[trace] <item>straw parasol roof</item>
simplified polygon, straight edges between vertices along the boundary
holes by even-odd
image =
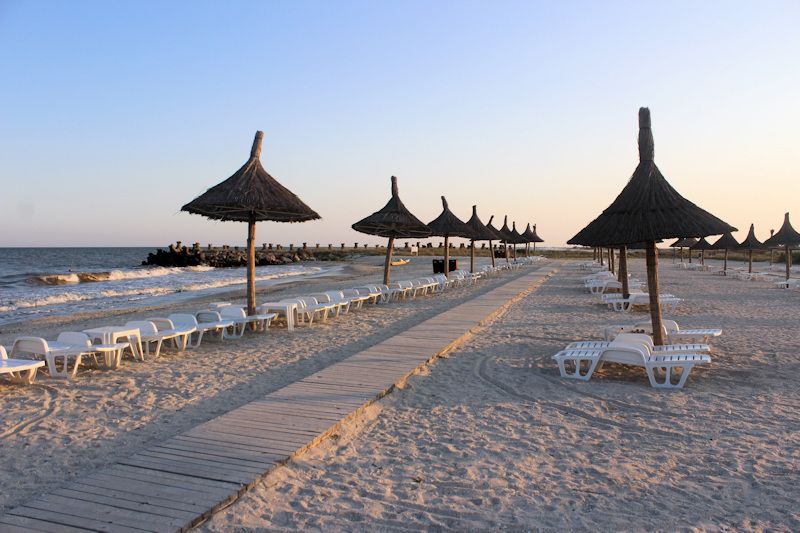
[[[668,246],[671,247],[682,248],[687,247],[685,248],[690,248],[695,245],[699,240],[695,238],[680,238]]]
[[[532,233],[534,238],[532,242],[536,243],[538,242],[540,243],[545,241],[538,235],[537,230],[537,226],[538,225],[534,224]]]
[[[487,229],[495,234],[495,239],[500,241],[504,240],[505,237],[501,234],[500,230],[496,228],[492,225],[492,220],[493,222],[494,215],[492,215],[486,225]]]
[[[443,209],[442,213],[435,219],[427,224],[431,231],[431,236],[455,237],[472,238],[473,230],[450,211],[445,196],[441,197]]]
[[[502,227],[498,231],[499,234],[504,242],[512,243],[514,242],[514,238],[509,227],[507,223],[507,214],[504,217],[504,223]]]
[[[763,243],[765,245],[769,247],[785,246],[794,247],[800,245],[800,234],[792,226],[789,219],[789,215],[788,211],[785,215],[783,224],[778,231]]]
[[[511,236],[515,240],[511,241],[518,244],[524,244],[529,242],[521,233],[520,234],[516,228],[515,220],[512,224]]]
[[[703,237],[693,245],[690,248],[694,250],[708,250],[713,249],[711,244]]]
[[[765,243],[760,242],[756,237],[754,231],[754,224],[751,224],[750,229],[747,236],[745,240],[738,244],[738,249],[749,250],[758,250],[766,248]]]
[[[540,241],[536,241],[536,236],[533,232],[531,228],[531,224],[529,223],[528,223],[525,230],[521,233],[522,237],[524,238],[526,243],[535,242],[542,242]]]
[[[650,112],[648,108],[640,108],[638,114],[639,124],[638,147],[640,161],[629,181],[609,207],[571,239],[567,243],[591,246],[616,246],[645,241],[651,319],[653,324],[654,343],[661,346],[664,342],[659,296],[658,269],[658,257],[655,240],[680,237],[700,237],[730,232],[736,229],[683,197],[668,183],[654,162],[654,142],[652,133]]]
[[[230,177],[183,206],[180,210],[214,219],[226,221],[240,221],[248,223],[247,252],[248,256],[247,275],[247,299],[248,315],[255,315],[255,227],[257,221],[302,222],[318,219],[321,217],[293,193],[279,183],[265,171],[260,161],[264,133],[257,130],[252,146],[250,156],[246,163]]]
[[[321,217],[293,193],[279,183],[265,171],[260,161],[263,132],[257,131],[255,137],[249,159],[236,173],[183,206],[180,210],[214,219],[249,222],[253,219],[258,221],[301,222],[318,219]]]
[[[726,250],[733,249],[737,249],[739,245],[738,241],[734,238],[730,232],[726,233],[715,242],[710,245],[709,249],[719,250],[722,249]]]
[[[476,205],[472,205],[472,216],[465,224],[470,227],[473,233],[472,240],[494,240],[498,239],[496,232],[490,229],[482,223],[477,214],[477,209]]]
[[[567,243],[591,246],[618,245],[636,242],[678,237],[700,237],[725,233],[736,229],[683,197],[668,183],[654,162],[654,147],[649,109],[642,107],[639,111],[639,148],[640,162],[626,186],[608,208],[571,239]]]
[[[424,238],[430,236],[431,229],[409,212],[399,197],[396,176],[391,176],[391,197],[385,206],[380,210],[355,223],[351,227],[358,232],[389,238],[384,267],[384,284],[389,284],[391,260],[395,238]]]
[[[405,206],[398,196],[397,177],[391,176],[391,196],[385,207],[352,225],[353,229],[362,233],[384,237],[401,238],[424,238],[431,235],[431,229],[412,214]]]

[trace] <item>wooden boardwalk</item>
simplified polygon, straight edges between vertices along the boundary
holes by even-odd
[[[325,369],[163,442],[152,446],[128,458],[17,507],[0,516],[0,532],[34,531],[57,532],[95,531],[100,532],[165,532],[184,531],[236,499],[277,466],[325,438],[344,422],[387,393],[423,365],[459,344],[517,300],[534,290],[555,270],[551,267],[526,271],[487,293],[480,295]]]

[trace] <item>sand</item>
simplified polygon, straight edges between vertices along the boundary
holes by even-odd
[[[181,353],[167,351],[143,363],[125,360],[121,370],[82,369],[75,380],[52,379],[41,373],[35,385],[26,388],[0,381],[0,512],[160,441],[260,397],[345,358],[389,336],[395,335],[463,300],[504,282],[502,276],[481,284],[414,301],[375,306],[310,327],[299,327],[291,334],[283,327],[272,327],[266,335],[246,335],[241,341],[204,342],[198,349]],[[171,312],[201,310],[207,301],[225,299],[217,295],[174,306],[48,318],[2,327],[0,343],[10,347],[16,335],[34,335],[54,339],[60,331],[75,331],[152,316],[165,316]],[[382,276],[382,257],[367,257],[347,266],[336,275],[269,288],[258,295],[261,301],[311,293],[320,290],[352,287],[369,282],[378,282]],[[396,280],[430,273],[430,257],[415,258],[409,265],[393,269]],[[228,295],[241,302],[242,291]]]
[[[798,291],[777,290],[768,282],[746,282],[705,273],[681,271],[664,260],[661,272],[663,289],[687,300],[672,316],[684,327],[722,327],[725,333],[715,344],[712,366],[695,369],[683,391],[663,391],[650,388],[643,369],[608,364],[587,383],[562,380],[550,356],[572,340],[600,338],[601,326],[647,318],[645,314],[621,315],[600,307],[578,286],[582,272],[568,266],[475,337],[375,404],[336,435],[267,476],[258,486],[202,526],[201,531],[485,531],[490,530],[583,531],[800,531],[800,385]],[[633,260],[630,271],[643,277],[643,261]]]

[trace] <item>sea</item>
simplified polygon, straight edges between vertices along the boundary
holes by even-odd
[[[0,248],[0,324],[40,317],[169,303],[246,287],[246,268],[216,268],[205,266],[170,268],[140,265],[154,248],[116,248]],[[339,267],[334,265],[318,266],[312,263],[296,263],[285,265],[256,267],[256,286],[270,285],[305,277],[316,277]]]

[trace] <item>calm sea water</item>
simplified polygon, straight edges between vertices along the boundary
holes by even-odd
[[[153,248],[0,248],[0,324],[40,316],[148,305],[164,299],[205,295],[245,284],[246,268],[217,269],[210,267],[171,268],[140,266],[141,262]],[[274,283],[286,277],[318,275],[323,272],[323,268],[304,264],[256,267],[256,280],[262,284]]]

